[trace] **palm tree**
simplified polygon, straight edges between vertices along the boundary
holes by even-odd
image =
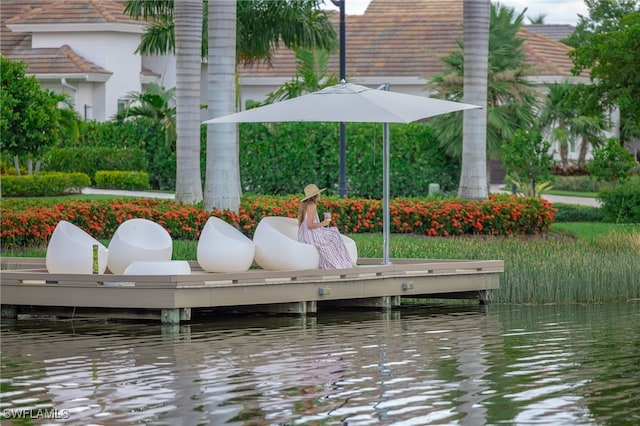
[[[176,119],[177,131],[176,158],[176,200],[188,203],[193,203],[201,201],[203,197],[200,164],[200,102],[201,58],[200,51],[202,43],[201,35],[202,19],[202,0],[174,0],[175,38],[176,68],[176,109],[181,112]]]
[[[235,112],[236,66],[236,0],[209,3],[208,13],[209,49],[208,58],[208,109],[212,118]],[[205,184],[205,209],[226,209],[238,212],[241,192],[239,169],[238,127],[235,123],[209,125],[207,129],[207,166]]]
[[[486,167],[486,140],[487,116],[486,112],[487,96],[488,50],[489,39],[490,0],[463,0],[464,44],[467,48],[464,57],[464,102],[482,106],[482,109],[464,111],[463,122],[462,168],[458,195],[462,198],[477,199],[483,199],[488,197]]]
[[[300,96],[300,95],[317,91],[329,86],[335,85],[339,82],[339,78],[334,72],[327,75],[328,71],[328,63],[330,55],[329,51],[323,50],[295,49],[296,63],[296,75],[288,82],[273,92],[269,93],[261,105],[271,104],[271,103]]]
[[[539,14],[539,15],[532,17],[528,17],[530,24],[536,24],[541,25],[545,24],[545,20],[547,16],[546,14]]]
[[[131,91],[125,97],[125,106],[112,118],[117,121],[123,121],[131,118],[142,117],[148,117],[164,131],[167,148],[173,149],[176,138],[176,115],[175,98],[176,88],[165,90],[156,83],[149,83],[146,88],[145,92]]]
[[[578,167],[585,167],[586,157],[589,145],[598,146],[603,132],[608,126],[608,122],[602,110],[587,106],[593,103],[584,102],[575,95],[581,91],[580,85],[574,85],[565,80],[564,82],[547,84],[548,89],[540,115],[540,127],[546,127],[550,138],[553,142],[558,144],[562,168],[566,170],[569,166],[568,155],[569,147],[574,145],[580,136],[582,140],[579,154]]]
[[[513,9],[491,5],[488,50],[488,69],[486,102],[481,104],[487,107],[483,110],[473,110],[486,121],[486,129],[481,137],[485,136],[485,161],[478,158],[485,170],[485,188],[487,179],[486,158],[499,159],[501,155],[501,148],[503,140],[512,140],[519,128],[530,128],[535,121],[535,111],[537,107],[537,101],[533,87],[525,79],[529,70],[525,63],[525,56],[522,47],[523,40],[516,36],[523,19],[523,13],[515,17]],[[427,85],[427,90],[435,92],[436,96],[450,100],[459,101],[463,99],[463,87],[466,96],[470,86],[465,81],[465,69],[475,69],[475,65],[469,65],[464,61],[469,49],[464,49],[465,44],[459,43],[460,48],[443,59],[450,69],[433,77]],[[463,127],[460,114],[435,117],[431,124],[442,147],[450,156],[463,158]],[[465,96],[465,102],[480,104],[477,101],[469,101]],[[468,175],[467,179],[479,179]],[[463,167],[467,160],[463,159]]]
[[[236,7],[237,38],[233,57],[214,59],[218,61],[231,61],[234,65],[238,62],[247,64],[260,60],[269,61],[273,50],[281,43],[288,48],[303,47],[317,49],[334,50],[337,44],[337,36],[326,12],[319,9],[319,0],[274,1],[270,0],[231,1]],[[173,2],[150,0],[127,0],[124,12],[135,18],[153,18],[138,49],[139,53],[152,55],[172,53],[175,45],[174,39]],[[214,185],[205,182],[205,205],[220,208],[228,202],[230,206],[239,205],[240,185],[238,165],[239,161],[228,162],[207,161],[208,167],[224,167],[221,172],[207,170],[207,177],[223,176],[223,183],[215,186],[221,190],[214,194]],[[237,132],[227,132],[226,139],[206,144],[213,149],[213,144],[229,144],[235,147],[222,152],[238,152]],[[219,106],[221,111],[235,111],[228,106],[235,108],[236,103],[225,98]],[[204,7],[202,31],[207,34],[210,27],[207,23],[208,17],[207,7]],[[208,57],[208,36],[202,36],[202,57]],[[215,138],[216,132],[208,132],[207,138]],[[236,84],[234,79],[232,87],[235,95]],[[214,7],[223,6],[217,3],[228,3],[216,1]],[[226,37],[235,39],[235,35],[227,34]],[[228,179],[237,180],[232,185]],[[208,79],[211,85],[211,70]],[[233,172],[230,168],[237,168]]]

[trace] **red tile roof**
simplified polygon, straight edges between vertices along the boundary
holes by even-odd
[[[16,50],[11,54],[9,58],[16,61],[21,61],[27,64],[27,72],[31,74],[96,74],[111,75],[113,73],[91,62],[86,60],[77,54],[66,44],[59,48],[42,48],[34,49]]]
[[[365,15],[346,15],[346,69],[349,80],[361,77],[404,77],[425,79],[443,70],[443,64],[440,58],[457,48],[456,41],[462,37],[462,0],[406,0],[402,1],[372,0]],[[84,60],[69,49],[31,49],[31,34],[10,32],[6,23],[17,24],[106,23],[140,23],[123,14],[123,0],[2,0],[0,7],[0,51],[9,58],[24,60],[30,64],[30,71],[39,73],[78,72],[99,72],[96,65]],[[527,57],[527,63],[536,67],[536,75],[570,76],[572,64],[567,55],[570,47],[523,28],[519,33],[525,40],[524,47]],[[277,77],[288,78],[295,74],[295,59],[292,52],[283,49],[275,52],[271,68],[264,64],[257,64],[248,68],[240,67],[240,75],[247,77]],[[339,58],[337,51],[331,58],[329,66],[337,75]],[[331,12],[332,20],[338,26],[338,14]]]
[[[86,73],[111,75],[111,72],[83,58],[66,45],[59,48],[40,48],[32,49],[31,44],[31,34],[11,31],[7,26],[13,24],[46,25],[72,23],[97,24],[104,23],[113,23],[140,24],[123,13],[123,2],[119,0],[2,0],[1,8],[0,43],[0,50],[4,56],[12,60],[24,61],[28,66],[28,72],[35,74],[71,74]]]
[[[139,24],[140,22],[133,19],[123,13],[123,2],[114,0],[50,0],[45,2],[37,1],[32,2],[39,4],[26,12],[14,17],[7,21],[8,24],[22,24],[39,25],[69,23],[90,23],[94,24],[103,23],[122,23]],[[3,0],[3,9],[5,1]],[[26,0],[20,3],[26,3]]]
[[[406,0],[402,1],[372,0],[364,15],[349,15],[345,16],[346,44],[346,73],[348,78],[393,76],[398,77],[411,77],[424,79],[444,70],[441,58],[457,48],[456,41],[463,38],[462,21],[462,0]],[[570,76],[572,63],[567,55],[570,47],[522,27],[518,35],[526,40],[523,45],[526,55],[526,63],[535,67],[535,75],[549,75]],[[243,77],[287,77],[295,74],[295,60],[293,52],[283,49],[274,54],[271,68],[264,64],[239,69]],[[337,74],[339,57],[337,51],[330,60],[330,69]],[[334,24],[339,26],[339,17],[337,13],[331,13]]]

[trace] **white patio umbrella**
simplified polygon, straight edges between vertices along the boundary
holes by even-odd
[[[319,91],[267,105],[204,121],[203,124],[254,122],[370,122],[384,123],[383,140],[383,264],[389,264],[389,224],[389,123],[408,123],[451,112],[481,107],[474,105],[388,91],[388,84],[383,86],[387,91],[344,82],[325,88]]]

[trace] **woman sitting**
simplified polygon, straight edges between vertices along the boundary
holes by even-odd
[[[328,227],[331,221],[330,217],[330,213],[325,214],[325,219],[320,223],[317,211],[317,201],[320,196],[320,193],[327,188],[321,190],[314,184],[309,184],[304,188],[305,196],[301,201],[298,216],[298,241],[313,245],[318,249],[320,257],[319,267],[322,269],[335,269],[348,268],[352,267],[352,263],[351,258],[339,231],[336,227]]]

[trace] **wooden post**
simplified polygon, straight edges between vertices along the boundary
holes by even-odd
[[[0,310],[0,317],[3,319],[17,319],[17,306],[13,305],[1,305]]]
[[[160,317],[161,323],[166,324],[179,324],[181,320],[185,321],[189,321],[191,318],[191,308],[174,308],[172,309],[162,309]]]

